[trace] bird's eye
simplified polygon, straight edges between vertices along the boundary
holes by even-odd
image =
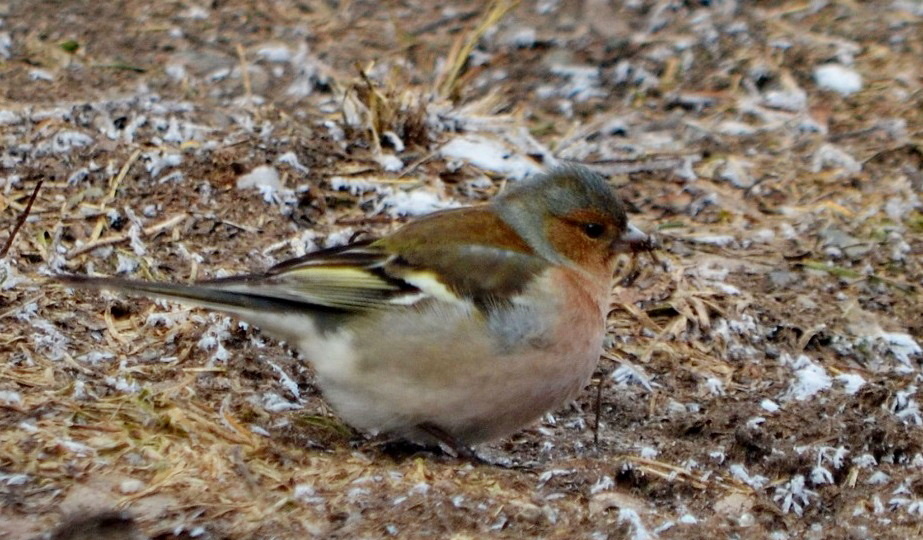
[[[591,239],[595,239],[600,238],[604,234],[605,230],[605,226],[601,224],[597,223],[586,223],[582,225],[584,234]]]

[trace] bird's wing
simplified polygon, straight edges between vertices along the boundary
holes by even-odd
[[[519,236],[487,206],[437,212],[410,223],[388,236],[312,253],[278,264],[264,275],[233,278],[213,283],[222,287],[294,301],[350,311],[376,309],[396,305],[409,305],[429,300],[472,303],[480,308],[497,304],[521,291],[535,275],[547,268],[548,262],[535,254]]]
[[[427,242],[402,252],[390,249],[386,243],[365,241],[316,252],[281,263],[264,273],[228,277],[188,284],[161,283],[108,277],[58,276],[59,280],[74,286],[120,290],[125,292],[170,299],[227,311],[298,311],[313,310],[339,313],[360,312],[432,300],[472,303],[481,307],[522,290],[530,277],[546,266],[538,257],[503,248],[466,244]]]
[[[398,278],[390,276],[385,270],[386,265],[397,256],[376,246],[370,240],[310,253],[304,256],[283,262],[271,268],[266,273],[223,278],[198,284],[225,291],[271,298],[303,305],[309,308],[313,306],[349,312],[383,308],[392,303],[400,303],[399,298],[420,293],[418,288]]]
[[[247,276],[210,282],[226,290],[235,290],[299,302],[352,311],[382,308],[395,305],[410,305],[427,300],[474,303],[480,307],[507,298],[522,290],[531,278],[548,266],[545,261],[535,256],[502,247],[464,243],[429,241],[396,249],[387,240],[357,244],[317,252],[279,264],[261,276]]]
[[[419,298],[435,298],[443,301],[471,303],[480,308],[485,308],[503,303],[524,290],[535,276],[548,267],[547,261],[536,256],[501,247],[476,244],[450,244],[446,245],[430,245],[419,247],[389,261],[384,268],[387,275],[417,287]]]

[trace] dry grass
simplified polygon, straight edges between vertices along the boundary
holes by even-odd
[[[422,536],[483,537],[803,537],[814,528],[827,537],[921,537],[923,439],[920,400],[921,287],[923,283],[923,93],[921,16],[910,3],[804,2],[743,3],[645,2],[453,2],[449,7],[393,2],[302,2],[255,7],[241,0],[202,10],[186,4],[149,5],[126,0],[97,7],[55,3],[0,12],[14,48],[0,66],[5,88],[0,103],[0,236],[13,239],[0,271],[0,536],[29,539],[75,513],[125,509],[146,537],[251,538]],[[333,418],[314,386],[312,371],[289,350],[226,318],[175,306],[66,291],[43,280],[52,271],[127,273],[150,279],[184,280],[257,269],[317,246],[390,230],[423,207],[486,201],[519,171],[561,160],[577,160],[614,176],[640,227],[657,232],[664,247],[656,259],[625,260],[613,292],[611,343],[600,362],[601,423],[594,443],[595,390],[537,426],[482,450],[518,468],[482,467],[433,455],[392,458]],[[840,62],[863,74],[862,90],[846,96],[818,87],[814,67]],[[280,173],[280,188],[264,193],[235,187],[240,176],[268,163]],[[446,146],[461,139],[485,145],[467,159],[447,155]],[[58,46],[68,38],[80,44],[75,53]],[[505,159],[480,160],[496,149]],[[46,180],[36,192],[35,170]]]

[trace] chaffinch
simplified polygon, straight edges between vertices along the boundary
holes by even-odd
[[[518,184],[485,205],[440,211],[411,222],[386,237],[318,251],[279,264],[264,273],[211,280],[188,285],[81,276],[60,276],[63,281],[74,286],[108,289],[177,301],[230,313],[293,345],[312,364],[325,399],[345,422],[361,430],[427,444],[442,443],[457,451],[513,433],[570,400],[589,382],[601,352],[617,254],[650,249],[648,237],[628,223],[623,203],[604,177],[581,166],[562,166]]]

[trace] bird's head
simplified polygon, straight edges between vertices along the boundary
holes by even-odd
[[[603,176],[584,167],[570,165],[556,167],[543,174],[517,185],[495,199],[494,204],[501,217],[516,230],[537,253],[550,260],[558,262],[568,261],[594,273],[610,273],[616,256],[621,253],[650,249],[648,236],[628,223],[624,204],[613,187]]]

